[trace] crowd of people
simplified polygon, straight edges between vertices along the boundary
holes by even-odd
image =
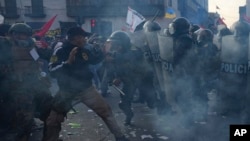
[[[250,112],[247,107],[249,100],[248,92],[249,78],[248,74],[249,68],[248,60],[249,40],[249,25],[241,20],[234,23],[231,29],[224,27],[214,34],[211,30],[191,24],[185,17],[178,17],[171,22],[164,30],[156,21],[146,21],[139,25],[133,33],[118,30],[114,32],[107,38],[97,34],[87,32],[80,27],[70,27],[67,33],[67,38],[63,38],[58,34],[53,42],[48,43],[41,37],[34,35],[31,27],[24,23],[17,23],[12,25],[2,24],[0,26],[0,127],[0,140],[9,141],[28,141],[30,134],[35,123],[34,118],[38,118],[44,122],[43,136],[42,141],[58,141],[62,123],[70,109],[74,108],[74,103],[83,103],[95,112],[105,123],[117,141],[128,141],[118,124],[109,105],[105,100],[109,95],[109,86],[120,92],[119,108],[125,116],[124,126],[129,126],[134,116],[132,103],[145,103],[150,109],[156,109],[159,115],[170,114],[175,114],[185,117],[183,124],[189,126],[195,121],[205,121],[209,112],[217,115],[230,116],[239,116],[238,123],[248,123]],[[51,79],[56,79],[60,90],[53,96],[50,91]],[[217,95],[217,104],[212,106],[208,102],[210,93]]]

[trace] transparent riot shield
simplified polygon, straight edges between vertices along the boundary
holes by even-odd
[[[248,60],[247,69],[248,67],[247,72],[247,93],[245,101],[246,100],[244,103],[245,103],[244,111],[245,117],[243,119],[243,123],[249,123],[250,121],[250,109],[248,108],[250,100],[250,35],[248,38]]]
[[[162,86],[164,90],[166,96],[166,100],[171,106],[173,111],[177,111],[179,109],[176,103],[174,94],[173,89],[174,82],[173,73],[174,69],[173,68],[173,46],[174,48],[173,38],[170,36],[164,31],[159,33],[158,32],[158,37],[159,51],[161,60],[162,74],[163,81]]]
[[[244,100],[246,96],[247,88],[247,83],[248,61],[248,42],[239,42],[235,40],[233,35],[226,35],[228,36],[223,36],[221,40],[221,54],[220,58],[221,62],[219,78],[219,98],[221,106],[217,108],[219,108],[219,113],[227,115],[235,114],[239,114],[244,106]]]
[[[151,61],[150,61],[152,57],[151,54],[150,48],[146,45],[147,42],[145,34],[143,30],[139,30],[141,31],[136,31],[132,33],[129,34],[130,36],[131,41],[132,45],[140,49],[143,53],[143,59],[142,66],[143,66],[145,70],[151,71],[155,68],[154,67]]]
[[[146,37],[148,46],[149,46],[150,51],[152,59],[153,59],[153,64],[156,76],[157,76],[158,84],[159,82],[160,89],[163,93],[164,89],[163,82],[162,71],[162,67],[160,55],[158,42],[158,38],[157,33],[160,31],[154,31],[150,32],[145,32]]]

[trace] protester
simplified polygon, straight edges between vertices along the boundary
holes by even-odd
[[[58,81],[59,88],[59,92],[56,94],[52,110],[47,120],[46,124],[45,135],[42,141],[55,141],[59,139],[59,133],[61,129],[61,125],[68,111],[72,108],[71,104],[73,100],[77,100],[83,103],[95,112],[99,116],[101,117],[108,127],[110,131],[114,134],[116,141],[127,141],[116,121],[110,107],[92,84],[93,75],[89,69],[89,64],[95,64],[100,62],[104,58],[103,54],[101,50],[96,50],[94,54],[85,48],[86,42],[86,38],[89,34],[79,27],[72,27],[67,31],[68,41],[63,44],[63,47],[56,49],[51,59],[50,66],[51,75],[53,75]]]

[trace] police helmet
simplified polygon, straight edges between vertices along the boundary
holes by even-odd
[[[232,33],[236,36],[249,36],[249,33],[250,29],[248,23],[247,23],[243,21],[237,21],[234,23],[233,24],[231,28]]]
[[[113,32],[107,40],[108,41],[115,42],[122,46],[124,49],[129,49],[131,46],[131,42],[129,37],[127,33],[123,31],[116,31],[114,32]]]
[[[190,28],[190,23],[186,18],[182,17],[174,19],[171,23],[170,23],[168,27],[170,29],[168,29],[170,34],[173,35],[177,35],[185,33],[188,33]]]
[[[10,35],[14,33],[22,33],[28,35],[26,36],[31,36],[32,34],[32,28],[28,25],[24,23],[18,23],[14,24],[10,27],[9,32]]]
[[[213,36],[214,36],[212,31],[208,29],[200,29],[196,32],[197,34],[197,38],[198,42],[213,42]]]
[[[200,26],[196,24],[192,24],[189,29],[189,32],[193,33],[201,28],[200,27]]]
[[[134,31],[135,32],[143,30],[143,27],[146,21],[141,22],[139,25],[137,25]]]
[[[157,31],[161,30],[161,26],[159,25],[160,24],[154,21],[148,21],[144,23],[143,27],[144,31],[149,32]]]

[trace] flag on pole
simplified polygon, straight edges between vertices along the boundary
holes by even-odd
[[[133,32],[134,32],[137,26],[141,23],[145,21],[145,19],[141,14],[129,7],[128,6],[128,11],[126,20],[126,24],[128,25],[130,31]]]
[[[176,17],[176,15],[174,9],[170,7],[169,7],[166,9],[165,18],[172,19]]]
[[[35,33],[36,36],[40,36],[41,37],[45,35],[46,33],[46,31],[47,33],[53,23],[55,19],[57,16],[56,14],[55,16],[51,18],[48,22],[43,25],[43,26],[39,31]]]
[[[216,25],[223,25],[227,26],[225,22],[223,21],[226,19],[219,17],[216,22]]]

